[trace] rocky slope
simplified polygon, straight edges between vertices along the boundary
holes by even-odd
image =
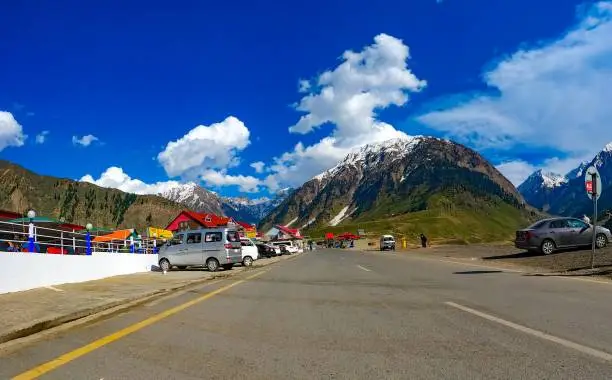
[[[553,214],[571,216],[579,216],[583,214],[592,215],[592,203],[586,195],[584,181],[584,174],[588,166],[595,165],[602,176],[603,191],[599,201],[599,210],[604,213],[612,208],[612,143],[605,146],[592,160],[583,163],[565,175],[550,173],[545,175],[540,171],[535,172],[522,184],[518,188],[521,193],[529,204],[537,208]],[[557,179],[551,182],[549,178]]]
[[[412,214],[428,211],[431,215],[458,216],[465,210],[470,212],[479,211],[482,216],[502,210],[511,216],[500,222],[500,229],[511,235],[515,227],[528,220],[530,213],[517,189],[496,169],[475,151],[450,141],[426,137],[417,137],[408,139],[395,139],[383,143],[367,145],[349,155],[335,167],[313,178],[298,189],[266,217],[259,226],[264,229],[276,223],[284,224],[295,220],[293,226],[315,231],[336,226],[363,224],[367,225],[373,221],[387,221],[403,215],[402,223],[411,218]],[[441,228],[446,221],[442,218],[438,221],[428,220],[430,230]]]
[[[6,161],[0,161],[0,208],[25,214],[30,209],[36,210],[39,215],[51,217],[83,225],[90,222],[96,227],[116,228],[121,227],[134,227],[141,229],[147,226],[165,227],[170,220],[176,216],[183,206],[158,196],[141,196],[127,193],[114,189],[103,188],[89,183],[39,175]]]

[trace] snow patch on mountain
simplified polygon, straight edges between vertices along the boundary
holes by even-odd
[[[293,224],[298,220],[298,217],[297,217],[293,219],[285,225],[285,227],[289,227]]]
[[[337,226],[342,220],[345,216],[345,215],[348,210],[349,206],[345,206],[335,217],[330,220],[329,225],[332,226]]]
[[[390,156],[394,157],[394,161],[402,159],[411,153],[412,149],[425,138],[422,136],[413,136],[415,137],[397,138],[377,143],[373,143],[365,145],[348,154],[345,158],[332,168],[312,178],[321,181],[327,178],[332,177],[343,168],[349,166],[369,167],[377,165],[386,156]]]
[[[560,174],[550,172],[546,172],[540,171],[540,172],[542,179],[542,186],[549,188],[559,187],[560,186],[569,181],[568,180],[565,176],[564,176]]]

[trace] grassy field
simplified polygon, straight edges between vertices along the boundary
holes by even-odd
[[[376,238],[382,234],[392,234],[398,238],[404,237],[411,241],[418,241],[418,236],[423,232],[431,242],[441,242],[459,244],[469,244],[473,243],[510,241],[513,237],[516,229],[525,227],[530,223],[529,213],[523,210],[519,210],[503,202],[496,202],[489,204],[483,204],[470,208],[455,209],[442,207],[365,221],[359,220],[347,222],[335,227],[329,227],[303,231],[307,235],[314,239],[323,238],[326,232],[337,234],[345,232],[357,233],[358,229],[363,229],[367,236]]]

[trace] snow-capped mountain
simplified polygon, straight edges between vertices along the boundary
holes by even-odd
[[[184,184],[181,184],[166,191],[160,194],[163,197],[184,205],[188,208],[195,211],[211,213],[221,215],[223,214],[222,204],[220,198],[217,194],[202,187],[192,182]]]
[[[447,190],[450,198],[460,193],[471,193],[470,199],[493,197],[521,209],[524,201],[514,186],[498,171],[476,152],[459,144],[436,138],[419,136],[410,138],[394,139],[380,143],[368,144],[349,154],[334,167],[314,177],[296,190],[278,207],[262,220],[261,224],[263,228],[276,224],[288,224],[303,228],[316,228],[341,225],[348,220],[363,221],[429,209],[429,202]]]
[[[273,198],[266,198],[252,199],[237,197],[233,198],[227,197],[221,198],[223,210],[226,215],[231,216],[238,220],[256,224],[272,210],[282,203],[292,189],[288,188],[277,192]]]
[[[586,168],[592,165],[596,166],[602,177],[603,192],[599,202],[599,209],[603,211],[612,208],[612,143],[608,143],[591,161],[583,162],[564,176],[551,173],[544,173],[539,170],[530,175],[518,188],[525,199],[532,206],[552,214],[572,216],[578,216],[592,211],[591,202],[586,194],[584,184],[584,175]]]
[[[194,211],[212,213],[219,215],[230,216],[237,220],[252,223],[256,223],[274,208],[280,204],[286,197],[290,193],[291,189],[284,189],[280,191],[272,198],[251,199],[238,197],[234,198],[230,197],[221,197],[216,193],[206,189],[192,182],[191,183],[181,184],[166,191],[160,195],[163,197],[181,204]]]
[[[540,169],[529,176],[518,188],[519,192],[522,194],[528,204],[533,205],[545,211],[549,209],[550,198],[554,193],[556,188],[558,188],[568,183],[568,176],[550,172],[545,172]]]

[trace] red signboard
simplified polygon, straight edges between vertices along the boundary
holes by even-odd
[[[589,193],[592,193],[592,181],[586,181],[585,183],[586,187],[586,191]]]

